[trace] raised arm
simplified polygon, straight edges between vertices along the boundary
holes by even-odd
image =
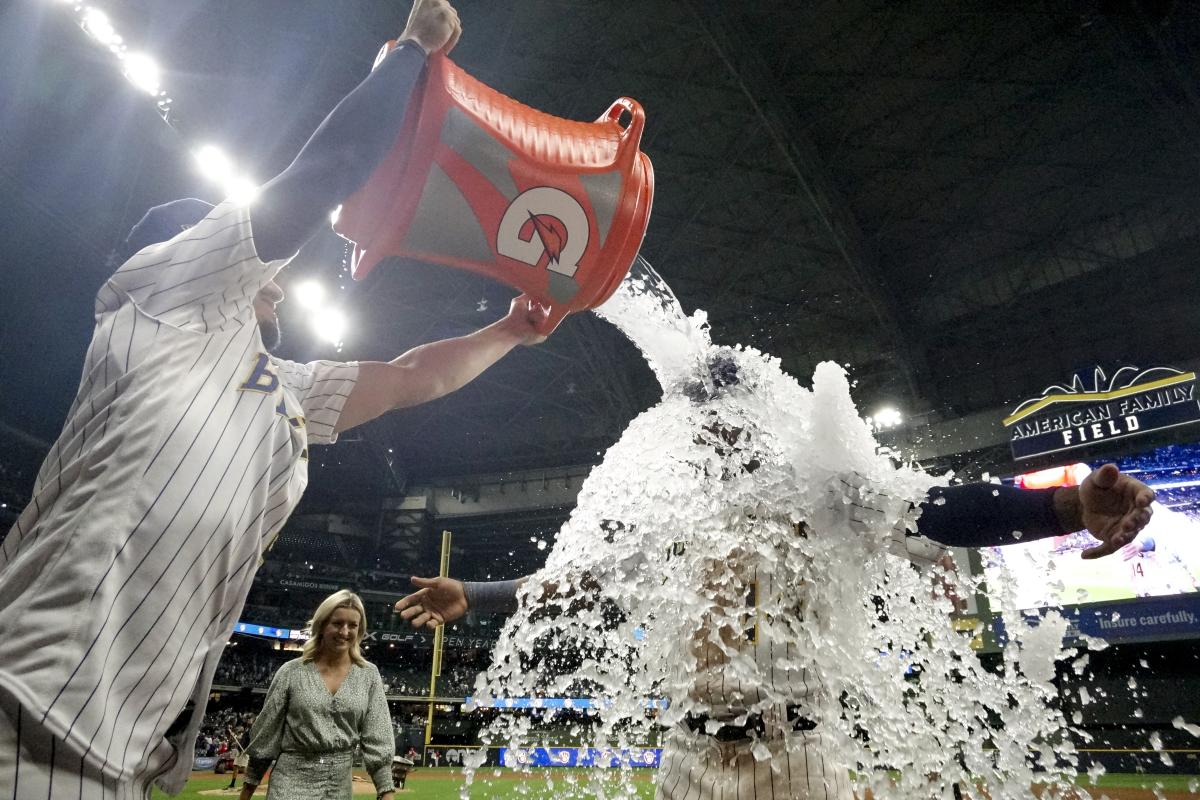
[[[411,94],[422,72],[427,54],[444,48],[449,52],[462,32],[457,14],[446,0],[416,0],[398,45],[380,65],[333,109],[292,162],[284,171],[264,185],[251,210],[255,247],[262,261],[290,258],[318,229],[327,224],[331,212],[364,183],[386,156],[401,131]]]
[[[417,405],[453,392],[472,380],[518,345],[537,344],[546,338],[535,329],[546,314],[545,309],[517,297],[504,318],[472,334],[419,346],[388,362],[362,362],[359,367],[357,383],[346,401],[336,426],[339,433],[392,410]]]

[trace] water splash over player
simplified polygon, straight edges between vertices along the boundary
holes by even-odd
[[[636,418],[588,479],[543,568],[521,587],[521,608],[508,622],[474,696],[481,705],[512,697],[588,697],[593,703],[571,733],[622,768],[547,778],[548,796],[627,797],[639,747],[668,728],[658,790],[666,798],[696,787],[703,797],[721,797],[746,787],[778,785],[785,771],[789,795],[846,798],[869,787],[876,798],[947,797],[976,784],[992,798],[1027,797],[1035,777],[1030,747],[1041,748],[1037,778],[1053,797],[1068,792],[1076,763],[1051,682],[1066,620],[1052,612],[1035,628],[1013,614],[1004,676],[986,672],[949,620],[954,595],[964,596],[976,588],[934,563],[914,570],[902,534],[935,478],[879,455],[868,427],[857,415],[843,368],[830,362],[817,366],[810,391],[782,372],[778,360],[750,348],[713,345],[702,311],[687,318],[661,278],[641,260],[600,314],[640,346],[663,388],[663,401]],[[529,715],[502,714],[483,731],[484,742],[516,751],[542,743],[537,729],[560,712],[537,709]],[[1000,593],[998,605],[1016,612]]]

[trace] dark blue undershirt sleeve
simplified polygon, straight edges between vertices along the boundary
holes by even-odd
[[[920,504],[921,514],[917,523],[917,533],[945,545],[967,547],[997,546],[1040,539],[1065,533],[1054,510],[1053,501],[1055,489],[1029,490],[984,483],[937,487],[930,491],[928,499]],[[1013,531],[1021,531],[1020,539],[1014,537]]]
[[[327,225],[331,211],[362,186],[391,149],[402,128],[410,97],[422,74],[426,58],[423,49],[411,43],[402,43],[364,80],[334,108],[310,138],[290,166],[264,186],[250,211],[256,252],[263,262],[291,257],[322,225]]]
[[[515,580],[483,582],[463,582],[464,592],[466,596],[469,610],[479,613],[495,614],[500,613],[513,613],[518,610],[517,590],[525,578],[513,579]]]

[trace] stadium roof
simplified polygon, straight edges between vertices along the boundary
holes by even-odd
[[[803,382],[820,359],[848,364],[863,411],[891,402],[915,420],[951,419],[994,409],[1000,418],[1022,400],[1092,364],[1195,367],[1200,348],[1191,326],[1200,290],[1192,268],[1199,227],[1200,11],[1194,4],[1124,0],[901,5],[870,0],[724,3],[707,0],[623,0],[599,3],[456,0],[466,31],[454,57],[469,73],[529,105],[566,117],[591,120],[622,93],[639,99],[649,114],[643,146],[655,164],[658,191],[643,254],[671,283],[687,310],[706,308],[718,342],[750,344],[776,355]],[[261,180],[283,168],[326,112],[367,73],[379,43],[401,30],[408,8],[390,0],[233,2],[114,0],[105,7],[126,38],[159,57],[174,103],[169,128],[76,26],[68,4],[18,0],[0,14],[0,187],[8,201],[0,223],[6,279],[0,354],[0,430],[22,441],[53,438],[71,400],[90,328],[91,297],[113,264],[109,254],[147,205],[185,195],[212,196],[187,162],[190,142],[220,141]],[[394,452],[406,475],[424,477],[593,460],[658,393],[651,375],[630,344],[595,317],[571,318],[545,346],[523,351],[456,396],[375,424],[367,436]],[[465,273],[408,263],[384,266],[365,284],[345,287],[354,318],[344,357],[385,358],[430,339],[466,332],[499,316],[511,292]],[[332,233],[305,249],[290,272],[336,282],[346,252]],[[291,358],[334,357],[285,315]]]

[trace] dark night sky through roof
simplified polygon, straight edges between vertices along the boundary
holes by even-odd
[[[817,361],[831,358],[850,365],[864,409],[889,400],[909,414],[945,418],[1006,406],[1090,363],[1194,366],[1200,351],[1192,328],[1199,290],[1193,265],[1199,231],[1200,11],[1193,3],[1079,2],[903,5],[881,2],[604,2],[460,0],[465,36],[454,58],[475,76],[530,105],[562,116],[590,120],[622,93],[641,100],[649,115],[644,148],[655,163],[658,188],[644,254],[672,283],[687,310],[708,309],[717,341],[750,343],[777,355],[803,382]],[[74,23],[69,7],[46,0],[16,0],[0,11],[0,162],[4,287],[0,332],[0,430],[13,442],[54,437],[77,384],[95,290],[112,268],[108,255],[147,206],[186,194],[217,199],[192,171],[186,150],[199,141],[217,141],[263,180],[285,166],[322,116],[366,73],[379,43],[399,32],[408,9],[385,0],[224,2],[116,0],[106,8],[127,39],[159,57],[175,107],[177,131],[167,127]],[[452,474],[592,460],[657,393],[652,377],[631,346],[598,319],[570,319],[546,347],[519,353],[459,395],[375,425],[369,436],[397,450],[411,475]],[[421,342],[474,329],[502,314],[511,291],[471,275],[418,264],[392,264],[345,292],[355,318],[345,357],[386,358]],[[331,233],[302,252],[289,274],[336,281],[345,249]],[[286,314],[287,356],[330,357]]]

